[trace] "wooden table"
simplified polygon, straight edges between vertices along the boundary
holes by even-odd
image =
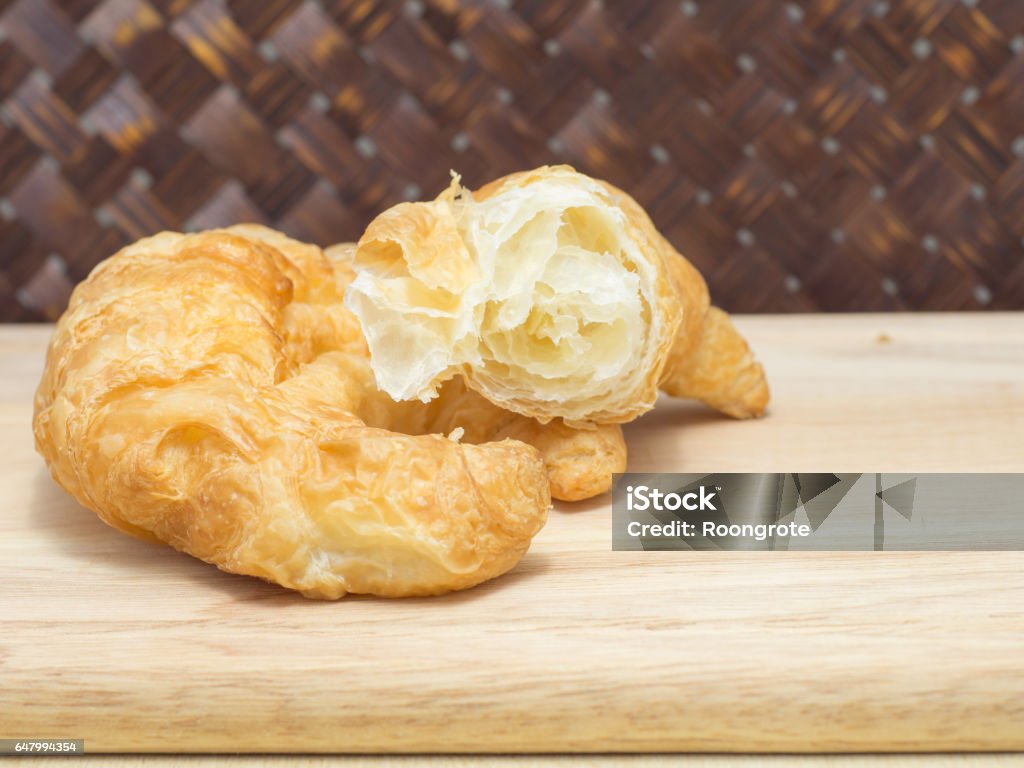
[[[253,579],[227,575],[189,557],[118,534],[56,488],[31,446],[31,404],[49,328],[0,327],[0,492],[6,506],[1,525],[0,736],[85,738],[88,751],[306,752],[949,751],[1024,749],[1024,553],[754,553],[612,552],[609,498],[558,507],[515,572],[474,590],[435,599],[313,602]],[[739,320],[768,371],[774,394],[769,417],[755,422],[732,422],[691,403],[668,401],[627,428],[631,471],[1024,471],[1024,314],[753,316]]]

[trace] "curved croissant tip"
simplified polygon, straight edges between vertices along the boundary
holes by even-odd
[[[722,404],[718,403],[714,404],[717,409],[734,418],[743,419],[759,418],[765,416],[770,398],[770,392],[764,373],[763,368],[759,363],[755,363],[752,368],[751,374],[754,378],[752,385],[745,390],[739,398],[731,402]]]

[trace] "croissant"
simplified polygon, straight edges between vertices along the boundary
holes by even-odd
[[[369,402],[377,404],[372,413],[365,406],[364,418],[373,425],[412,434],[442,433],[447,434],[461,429],[461,441],[475,444],[506,438],[519,440],[537,448],[545,465],[553,498],[566,501],[579,501],[607,492],[611,487],[613,473],[625,472],[627,459],[626,445],[620,425],[611,424],[574,428],[557,418],[546,423],[500,408],[466,386],[462,378],[456,377],[443,384],[436,398],[425,404],[417,400],[397,402],[378,390]],[[354,276],[352,264],[356,248],[355,244],[339,244],[324,251],[338,269],[339,285],[347,285]],[[359,326],[354,316],[348,315],[356,333]]]
[[[468,387],[502,408],[544,421],[562,417],[568,426],[626,423],[653,407],[659,387],[670,395],[693,397],[739,419],[762,414],[770,397],[763,370],[725,312],[710,306],[707,287],[697,270],[659,234],[641,207],[623,191],[561,165],[512,174],[470,193],[456,178],[433,202],[402,203],[377,216],[359,241],[354,264],[357,274],[346,293],[346,303],[358,318],[368,342],[376,381],[393,399],[430,401],[443,383],[460,374]]]
[[[546,468],[538,449],[511,438],[469,446],[441,434],[407,435],[383,426],[417,414],[386,399],[375,387],[363,336],[341,298],[353,275],[343,259],[328,260],[321,251],[260,227],[247,226],[193,235],[165,233],[139,241],[102,263],[76,290],[54,333],[36,399],[33,425],[37,447],[60,486],[114,527],[147,540],[161,541],[230,572],[257,576],[317,598],[338,598],[350,592],[385,596],[428,595],[469,587],[508,571],[522,556],[545,521],[550,501]],[[515,424],[480,425],[476,438],[488,440],[487,430],[517,434]],[[459,418],[420,414],[414,428],[430,428],[430,421],[459,422]],[[446,395],[449,409],[459,408],[459,392]],[[565,445],[555,433],[531,437]]]
[[[537,449],[547,472],[552,498],[574,502],[610,491],[613,473],[625,472],[626,466],[626,444],[619,424],[597,425],[592,428],[574,428],[558,418],[546,423],[508,411],[491,403],[479,394],[467,388],[460,378],[447,381],[440,387],[438,397],[427,404],[415,401],[397,403],[380,391],[364,405],[362,413],[367,422],[393,430],[415,434],[439,433],[448,434],[458,431],[462,443],[478,444],[508,438],[523,442]]]

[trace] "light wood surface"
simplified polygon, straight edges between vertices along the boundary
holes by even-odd
[[[42,364],[48,328],[0,328],[0,499],[0,612],[0,736],[84,738],[89,751],[368,752],[911,751],[1018,750],[1024,748],[1024,553],[612,553],[609,499],[558,506],[522,564],[508,576],[468,592],[428,600],[312,602],[260,581],[229,575],[163,547],[144,544],[109,529],[52,484],[30,441],[31,398]],[[732,422],[691,403],[669,401],[627,428],[632,471],[1024,471],[1024,314],[807,316],[740,318],[740,324],[768,369],[774,397],[769,417],[755,422]]]
[[[739,768],[1018,768],[1024,764],[1024,755],[1007,753],[987,754],[963,754],[807,755],[553,755],[478,755],[334,756],[228,755],[206,756],[118,755],[88,756],[74,761],[74,765],[101,766],[105,768],[206,768],[214,766],[228,768],[334,768],[581,768]],[[29,758],[17,761],[18,768],[53,768],[53,758]]]

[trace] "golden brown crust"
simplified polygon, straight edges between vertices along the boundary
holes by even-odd
[[[617,424],[596,425],[591,429],[572,427],[559,418],[543,425],[527,417],[519,417],[496,434],[496,438],[509,438],[524,442],[537,448],[542,455],[551,485],[551,493],[554,498],[566,501],[583,501],[611,490],[613,473],[625,473],[627,465],[627,449],[621,426]]]
[[[449,434],[460,429],[463,443],[478,444],[510,438],[531,445],[539,451],[549,478],[552,498],[564,501],[580,501],[608,492],[612,485],[612,474],[626,471],[627,450],[621,427],[614,424],[580,428],[569,426],[560,418],[543,424],[532,418],[511,412],[493,404],[478,393],[468,389],[460,376],[445,383],[439,391],[438,397],[426,404],[416,401],[394,402],[385,394],[378,391],[364,401],[360,416],[367,423],[400,432]]]
[[[770,397],[767,381],[762,365],[756,361],[749,346],[733,325],[730,317],[725,311],[711,305],[705,281],[695,267],[679,253],[659,234],[659,247],[665,258],[669,279],[683,308],[683,319],[668,355],[660,381],[661,389],[671,396],[695,398],[734,418],[749,418],[763,415]]]
[[[76,290],[56,329],[35,401],[35,441],[57,482],[114,527],[144,538],[162,541],[231,572],[254,575],[319,598],[336,598],[350,592],[394,596],[435,594],[474,585],[505,572],[518,561],[545,520],[550,498],[544,466],[535,448],[513,440],[466,446],[440,435],[409,436],[366,425],[358,416],[375,390],[362,336],[340,301],[346,278],[343,253],[332,263],[318,250],[256,226],[187,236],[168,232],[136,243],[100,265]]]
[[[749,418],[763,415],[770,397],[768,385],[761,364],[755,360],[748,344],[734,327],[728,314],[719,308],[711,306],[706,314],[697,344],[683,352],[672,351],[662,381],[662,389],[671,396],[698,398],[713,408],[735,418]]]

